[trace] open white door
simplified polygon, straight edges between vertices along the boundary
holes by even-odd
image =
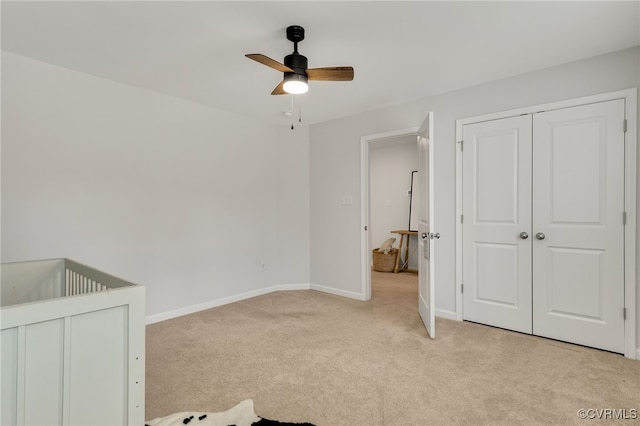
[[[434,225],[433,198],[434,194],[433,187],[434,183],[433,174],[433,113],[429,112],[421,126],[417,136],[418,154],[418,204],[419,224],[418,228],[419,268],[419,312],[430,337],[435,339],[434,268],[434,240],[440,237],[438,233],[433,233]]]

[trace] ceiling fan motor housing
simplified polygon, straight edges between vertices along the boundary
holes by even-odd
[[[308,64],[307,58],[304,56],[295,52],[286,56],[284,59],[284,64],[293,70],[295,74],[307,75],[306,71]],[[290,74],[289,72],[284,74]]]

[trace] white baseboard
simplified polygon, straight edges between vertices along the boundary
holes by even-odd
[[[288,284],[276,285],[255,290],[231,296],[181,308],[172,311],[146,316],[146,324],[151,324],[190,314],[228,304],[270,293],[278,291],[303,290],[307,290],[311,289],[311,284],[305,283],[300,284]]]
[[[361,301],[365,301],[364,296],[360,293],[347,291],[321,285],[306,283],[301,283],[297,284],[286,284],[276,285],[239,294],[194,305],[187,306],[182,308],[162,313],[146,316],[146,324],[151,324],[175,318],[243,300],[278,291],[305,290],[314,290]],[[434,314],[438,317],[453,320],[457,320],[456,312],[446,310],[436,309]],[[636,359],[640,359],[640,347],[637,351]]]
[[[452,311],[437,309],[435,309],[435,316],[443,318],[458,321],[456,312]]]
[[[348,298],[364,301],[366,300],[362,294],[360,293],[347,291],[330,287],[315,284],[311,284],[310,287],[313,290],[319,291]]]

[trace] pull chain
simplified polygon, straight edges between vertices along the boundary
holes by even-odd
[[[294,95],[291,95],[291,115],[293,115],[294,107]],[[300,104],[299,106],[299,117],[298,122],[301,123],[302,121],[301,114],[302,109]],[[291,130],[294,130],[294,126],[293,121],[291,125]]]
[[[291,95],[290,98],[291,96],[291,109],[290,109],[293,115],[294,107],[294,102],[293,97],[295,96]],[[294,126],[292,121],[291,128],[291,130],[294,130]]]
[[[302,123],[302,105],[299,105],[298,108],[298,123]],[[291,95],[291,111],[290,113],[288,112],[284,114],[289,115],[293,116],[293,95]],[[291,130],[295,129],[295,127],[293,125],[293,123],[291,123]]]

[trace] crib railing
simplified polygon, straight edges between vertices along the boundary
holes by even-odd
[[[76,262],[69,259],[64,259],[65,279],[65,296],[70,296],[105,291],[111,288],[118,288],[132,285],[131,283]]]
[[[65,286],[65,295],[68,296],[91,293],[107,290],[108,287],[94,280],[80,274],[66,267]]]

